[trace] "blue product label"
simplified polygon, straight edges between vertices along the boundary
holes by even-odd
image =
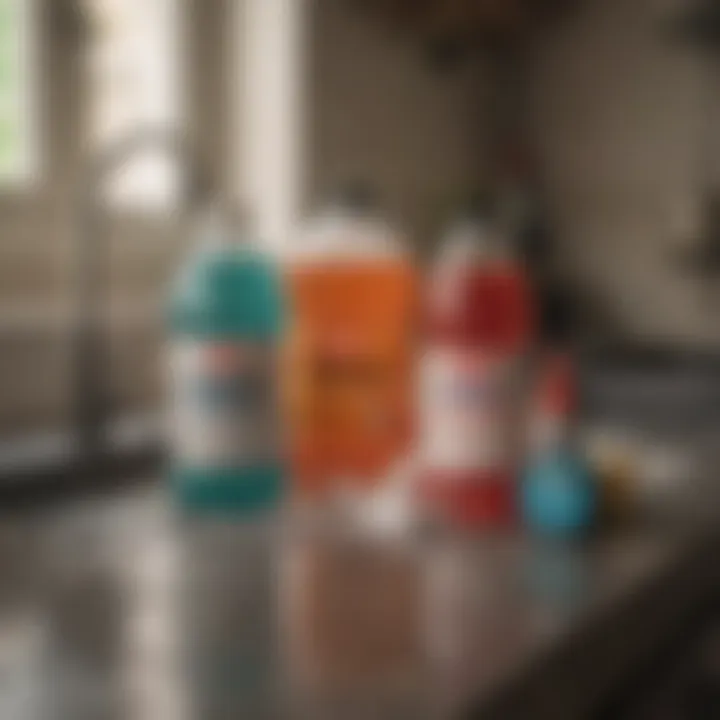
[[[279,416],[276,386],[277,362],[273,349],[263,345],[238,342],[215,342],[187,341],[174,346],[171,356],[171,369],[174,400],[172,410],[174,457],[181,462],[219,467],[264,463],[279,459]]]

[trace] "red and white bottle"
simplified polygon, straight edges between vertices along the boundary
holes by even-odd
[[[523,432],[522,368],[533,337],[533,307],[529,284],[521,262],[515,258],[510,246],[481,214],[474,213],[457,220],[448,232],[430,276],[425,309],[426,344],[420,367],[420,393],[419,480],[422,503],[431,515],[456,525],[481,527],[511,525],[517,516],[516,477]]]

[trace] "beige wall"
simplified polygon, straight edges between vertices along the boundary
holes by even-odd
[[[76,27],[71,24],[70,3],[66,0],[46,1],[39,4],[39,86],[42,147],[41,157],[42,183],[32,192],[6,192],[0,198],[0,431],[11,432],[42,417],[60,419],[68,413],[68,387],[62,381],[69,372],[69,346],[62,334],[48,322],[49,315],[68,299],[69,263],[68,202],[76,171],[81,129],[77,113],[82,101],[74,48],[77,41]],[[19,319],[30,314],[32,323]]]
[[[311,206],[339,181],[354,177],[375,183],[390,208],[414,234],[419,245],[426,245],[433,239],[440,219],[483,174],[487,122],[482,111],[484,83],[481,69],[476,62],[448,74],[432,67],[422,47],[360,12],[356,4],[325,0],[312,2],[311,48],[308,71],[308,132],[306,205]]]
[[[690,233],[697,199],[698,147],[704,77],[699,63],[689,53],[671,45],[662,33],[667,8],[682,5],[664,0],[588,0],[575,17],[554,29],[541,43],[534,72],[534,106],[537,113],[538,137],[544,157],[550,195],[567,273],[596,296],[631,336],[685,344],[714,344],[720,341],[720,323],[712,303],[703,302],[698,283],[682,275],[672,261],[684,236]]]

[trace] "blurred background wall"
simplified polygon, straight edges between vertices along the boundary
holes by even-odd
[[[671,42],[668,27],[669,14],[683,4],[666,0],[591,0],[580,5],[576,13],[550,30],[538,46],[532,87],[536,137],[542,153],[552,215],[566,273],[612,316],[618,332],[628,340],[654,341],[692,347],[714,345],[720,340],[717,306],[702,293],[696,279],[681,271],[677,257],[697,233],[700,209],[699,164],[711,149],[701,147],[707,94],[719,91],[696,54]],[[717,152],[712,163],[720,169]]]
[[[253,96],[246,86],[248,55],[241,46],[261,30],[248,24],[253,16],[304,24],[291,54],[254,57],[253,64],[298,79],[292,107],[298,114],[268,128],[267,147],[282,148],[274,157],[275,179],[286,171],[287,208],[307,211],[337,182],[349,178],[371,179],[426,258],[442,220],[464,193],[487,176],[490,144],[490,80],[488,66],[480,53],[454,68],[440,68],[413,39],[380,23],[358,4],[336,0],[177,0],[186,4],[178,40],[179,123],[193,132],[218,183],[229,194],[257,199],[251,189],[266,148],[255,145],[246,127]],[[613,318],[613,330],[621,341],[658,340],[683,348],[715,345],[720,339],[714,308],[693,278],[680,271],[675,256],[697,229],[699,133],[709,77],[694,55],[671,44],[662,29],[672,0],[585,0],[574,14],[548,31],[533,49],[531,113],[549,196],[552,226],[561,247],[559,261],[568,280]],[[82,58],[104,26],[88,23],[84,0],[36,0],[40,171],[34,188],[3,188],[0,201],[0,437],[65,423],[70,413],[69,385],[70,320],[75,287],[75,194],[92,128],[93,87]],[[173,202],[164,213],[113,210],[109,227],[109,364],[115,412],[144,412],[157,407],[160,394],[161,298],[186,240]],[[272,196],[274,180],[269,172],[254,190]],[[273,137],[273,132],[292,134],[294,139]],[[266,213],[278,205],[266,197]]]
[[[486,171],[489,122],[487,110],[489,80],[485,63],[477,57],[446,69],[434,62],[430,53],[397,29],[391,28],[349,3],[321,1],[310,4],[312,18],[307,72],[308,84],[308,183],[305,195],[310,200],[321,197],[337,183],[354,177],[375,183],[393,215],[406,226],[419,251],[426,252],[442,222],[469,190],[477,186]]]
[[[0,437],[16,436],[28,430],[54,429],[68,422],[71,412],[71,367],[72,319],[77,304],[78,234],[83,198],[80,193],[89,156],[103,148],[93,126],[96,83],[92,58],[94,39],[110,33],[78,0],[34,0],[33,50],[39,157],[37,177],[30,183],[8,184],[0,189],[0,417]],[[108,366],[114,403],[118,411],[142,411],[155,404],[161,390],[158,360],[161,331],[161,301],[185,243],[176,195],[167,206],[149,207],[121,206],[108,213],[106,238],[101,238],[107,257]],[[231,39],[228,26],[233,0],[187,0],[177,31],[176,73],[181,82],[178,124],[196,135],[203,157],[221,183],[228,183],[230,127],[227,56]],[[118,137],[133,126],[130,122],[118,125]],[[120,85],[109,71],[104,85]],[[117,74],[122,81],[124,69],[119,67]]]
[[[411,237],[428,243],[440,217],[483,169],[482,73],[475,64],[453,73],[438,72],[410,40],[391,33],[342,2],[297,0],[305,45],[290,59],[304,79],[298,98],[299,115],[279,130],[300,133],[302,164],[293,188],[303,209],[308,210],[337,182],[353,178],[367,179],[377,185],[391,213],[404,223]],[[0,437],[17,436],[30,429],[52,429],[68,422],[72,409],[70,399],[71,322],[76,286],[78,202],[77,193],[92,136],[93,88],[87,57],[95,34],[102,33],[79,0],[37,0],[41,170],[35,187],[0,193],[0,339]],[[264,102],[247,90],[244,66],[250,62],[272,76],[275,56],[249,57],[241,46],[263,30],[246,24],[256,18],[273,21],[269,0],[187,0],[180,32],[177,74],[181,83],[181,125],[191,131],[220,186],[227,194],[249,196],[256,166],[237,168],[254,155],[246,129],[248,110],[242,103]],[[155,407],[162,389],[159,368],[162,327],[162,297],[186,240],[173,202],[161,212],[123,208],[110,211],[107,224],[109,366],[112,400],[117,413],[143,413]],[[273,211],[273,200],[259,196],[260,210]],[[280,157],[277,172],[286,172],[292,159]],[[271,178],[259,192],[275,193]],[[286,140],[270,136],[262,141],[275,145]],[[283,0],[274,3],[281,17]],[[282,29],[266,28],[273,35]]]

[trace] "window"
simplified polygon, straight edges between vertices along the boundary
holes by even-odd
[[[256,217],[260,236],[279,250],[292,234],[300,203],[300,183],[302,175],[302,92],[305,59],[303,53],[305,4],[296,0],[247,0],[238,5],[238,24],[240,29],[236,64],[244,70],[243,91],[237,99],[236,120],[240,128],[239,158],[236,164],[240,192],[249,203]]]
[[[148,127],[178,129],[181,115],[180,82],[180,0],[89,0],[93,25],[93,38],[90,50],[91,147],[102,150],[135,130]],[[180,175],[176,161],[161,153],[147,153],[132,160],[111,182],[108,189],[109,199],[114,206],[138,209],[170,208],[178,199]]]
[[[0,0],[0,185],[31,182],[37,169],[35,151],[37,146],[35,128],[36,115],[33,106],[35,52],[34,33],[35,26],[34,15],[36,9],[34,0]]]

